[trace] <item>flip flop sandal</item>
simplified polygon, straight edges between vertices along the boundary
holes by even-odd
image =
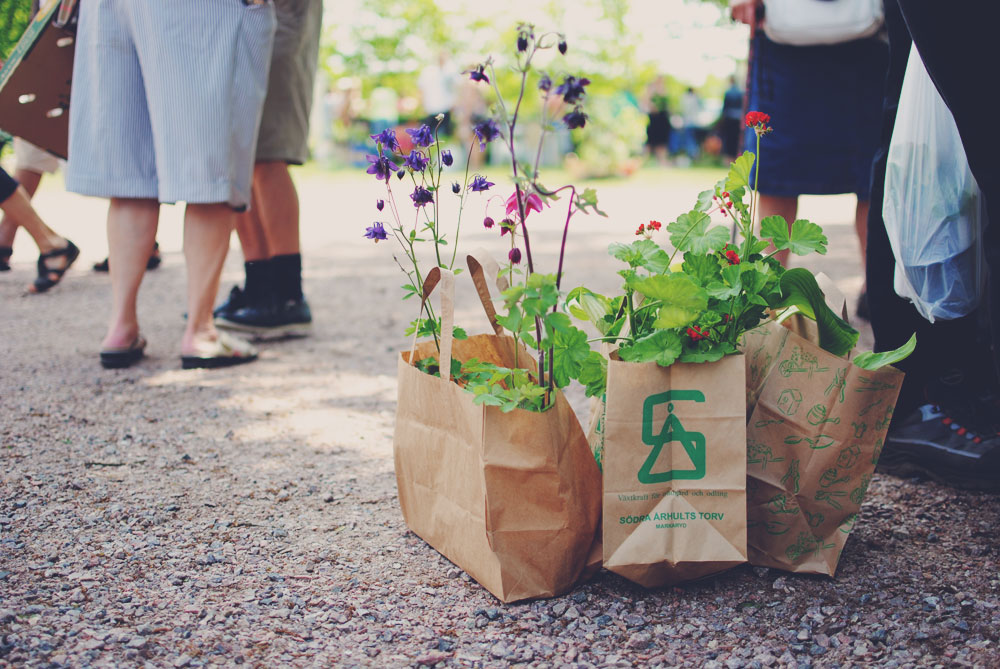
[[[253,361],[259,356],[256,348],[247,342],[222,332],[220,332],[216,341],[201,344],[195,353],[181,355],[182,369],[207,369],[232,366]]]
[[[154,242],[154,250],[147,262],[146,266],[147,270],[153,270],[159,267],[162,261],[159,251],[159,247],[158,242]],[[109,272],[109,259],[105,258],[104,260],[93,264],[93,270],[99,272]]]
[[[128,346],[119,348],[111,348],[100,351],[100,357],[101,365],[106,369],[117,369],[130,367],[137,362],[144,356],[144,350],[148,342],[139,334],[134,341]]]
[[[39,293],[45,292],[59,283],[65,273],[72,265],[79,256],[80,251],[73,242],[67,240],[67,245],[63,248],[40,254],[37,266],[38,275],[33,284],[34,292]],[[50,268],[45,261],[55,258],[65,258],[65,264],[58,268]]]
[[[9,262],[11,258],[13,251],[12,247],[8,246],[0,246],[0,272],[10,271],[11,268]]]

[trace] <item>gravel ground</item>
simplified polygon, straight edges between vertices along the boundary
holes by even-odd
[[[183,273],[176,208],[167,211],[160,235],[166,261],[144,284],[140,308],[151,355],[133,370],[102,371],[95,358],[108,299],[107,278],[75,268],[51,295],[25,296],[34,253],[27,237],[19,237],[14,272],[0,276],[3,316],[0,327],[0,666],[434,666],[697,666],[714,667],[827,666],[997,666],[1000,662],[1000,599],[995,532],[1000,514],[997,497],[956,491],[936,484],[876,476],[835,580],[746,567],[685,586],[648,592],[606,572],[558,599],[504,606],[405,528],[396,503],[391,448],[395,395],[395,357],[412,303],[397,309],[398,279],[385,247],[359,238],[378,190],[369,180],[306,171],[301,177],[307,290],[318,325],[310,339],[268,344],[257,364],[225,370],[181,372],[177,355],[183,313]],[[663,172],[599,186],[611,222],[583,222],[574,230],[571,286],[592,272],[611,273],[602,249],[610,239],[625,237],[642,221],[680,211],[703,180]],[[84,249],[81,268],[103,256],[103,203],[65,195],[54,183],[39,193],[38,209]],[[860,287],[851,237],[849,198],[816,198],[803,203],[804,214],[825,225],[835,248],[822,266],[851,295]],[[460,319],[480,332],[471,289],[459,297]],[[539,231],[539,253],[551,257],[558,230]],[[225,288],[241,274],[238,252],[228,260]],[[492,242],[492,236],[476,231],[469,244]]]

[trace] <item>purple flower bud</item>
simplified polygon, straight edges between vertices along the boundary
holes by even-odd
[[[568,46],[566,41],[564,40],[560,40],[558,44],[558,49],[561,54],[564,55],[567,53]]]
[[[495,222],[493,218],[488,216],[484,218],[483,224],[486,229],[490,229],[495,226]]]
[[[461,185],[457,182],[453,182],[452,187],[451,185],[452,192],[456,194],[460,193],[461,189]]]
[[[451,166],[454,161],[452,154],[450,150],[443,150],[441,153],[441,160],[444,166]]]
[[[585,126],[586,121],[588,117],[578,105],[574,110],[564,116],[563,119],[568,129],[572,129],[581,128]]]
[[[377,202],[376,206],[379,211],[383,210],[385,205],[384,200],[380,199]]]
[[[517,41],[517,48],[519,52],[523,52],[527,50],[528,46],[528,39],[524,33],[519,33]]]
[[[552,81],[548,74],[543,74],[539,81],[538,86],[539,90],[546,92],[549,92],[552,86]]]
[[[505,218],[500,222],[501,230],[501,236],[505,235],[513,230],[516,224],[513,220],[509,218]]]
[[[519,264],[521,260],[522,256],[521,250],[515,246],[509,253],[508,256],[509,260],[514,264]]]
[[[406,173],[404,169],[399,169],[396,173],[397,178],[401,180],[403,179]]]

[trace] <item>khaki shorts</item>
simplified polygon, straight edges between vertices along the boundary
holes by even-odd
[[[278,161],[294,164],[301,164],[309,158],[308,143],[309,120],[312,103],[314,80],[317,68],[323,4],[322,0],[274,0],[277,23],[268,84],[256,153],[256,162]]]
[[[61,161],[57,157],[21,138],[14,138],[13,144],[16,168],[39,173],[55,173],[59,168]]]

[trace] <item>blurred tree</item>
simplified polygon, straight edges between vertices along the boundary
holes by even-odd
[[[0,61],[5,60],[13,49],[30,20],[31,0],[3,0],[0,4]]]

